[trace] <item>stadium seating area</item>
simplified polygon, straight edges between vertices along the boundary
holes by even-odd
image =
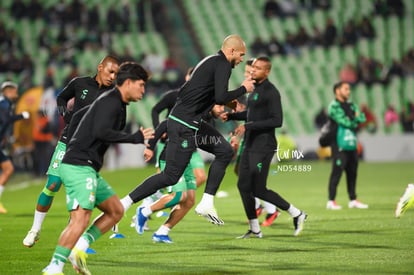
[[[377,33],[375,40],[359,40],[355,47],[347,47],[333,46],[328,48],[318,47],[301,47],[299,55],[274,56],[272,60],[273,68],[270,78],[281,91],[285,113],[285,127],[292,135],[311,134],[317,131],[313,124],[313,117],[323,106],[327,106],[332,99],[332,84],[338,80],[339,71],[345,63],[356,64],[359,55],[365,55],[376,59],[384,64],[389,64],[393,58],[400,59],[406,51],[414,46],[414,1],[404,0],[405,16],[401,18],[394,16],[387,17],[374,16],[372,21]],[[332,0],[330,9],[308,11],[300,8],[297,16],[285,18],[275,17],[268,19],[263,16],[263,6],[267,0],[180,0],[196,37],[202,47],[203,55],[216,53],[224,37],[231,33],[239,33],[250,46],[257,36],[267,41],[275,34],[279,40],[284,40],[288,32],[296,32],[300,25],[305,27],[310,34],[313,25],[323,28],[328,17],[334,18],[335,24],[340,31],[350,18],[359,19],[372,13],[373,7],[372,1],[349,0]],[[1,19],[7,30],[15,30],[21,36],[23,48],[32,57],[34,65],[34,74],[32,78],[35,85],[43,84],[50,56],[47,50],[38,46],[38,38],[42,29],[47,28],[50,38],[56,39],[60,27],[53,25],[47,25],[43,19],[30,20],[26,18],[17,21],[8,11],[14,0],[0,1]],[[405,100],[414,100],[414,75],[403,78],[394,77],[388,85],[375,84],[371,86],[356,84],[353,89],[354,100],[360,104],[367,103],[376,114],[379,124],[379,133],[385,133],[383,115],[387,105],[392,104],[399,113]],[[166,58],[171,54],[164,36],[150,28],[145,32],[138,32],[136,1],[128,1],[130,8],[130,21],[129,32],[113,32],[111,36],[114,51],[123,54],[128,47],[133,57],[137,57],[144,53],[154,52]],[[95,70],[97,56],[103,56],[107,51],[103,48],[89,48],[82,50],[74,48],[74,60],[78,67],[78,74],[87,74]],[[100,16],[99,25],[105,28],[107,10],[114,5],[119,12],[122,6],[112,0],[90,0],[82,2],[89,8],[98,7]],[[145,127],[150,125],[149,116],[138,115],[143,112],[148,111],[157,99],[156,95],[148,95],[133,114]],[[54,81],[61,84],[71,69],[70,65],[62,64],[55,70]],[[243,65],[234,70],[230,85],[231,88],[238,86],[243,80]],[[7,78],[20,82],[22,74],[8,73],[0,75],[0,82]],[[38,0],[46,8],[59,4],[60,0]],[[84,28],[75,28],[73,35],[83,38],[88,31]],[[176,1],[165,1],[163,5],[176,5]],[[398,124],[390,132],[401,132]]]
[[[360,40],[355,47],[344,47],[334,46],[327,49],[320,47],[300,49],[300,55],[284,57],[277,56],[273,58],[273,69],[270,78],[277,86],[281,93],[285,111],[285,126],[293,135],[313,133],[317,130],[313,125],[313,117],[322,106],[327,106],[332,99],[332,84],[338,80],[339,71],[344,64],[349,62],[355,64],[359,55],[364,55],[372,57],[385,64],[389,64],[393,58],[400,59],[404,53],[414,46],[414,5],[413,1],[405,1],[406,16],[402,19],[392,15],[388,19],[378,16],[374,17],[373,24],[378,36],[372,41]],[[323,29],[327,17],[333,18],[338,29],[342,28],[347,20],[351,18],[360,18],[373,12],[373,5],[372,1],[346,0],[331,1],[332,6],[328,11],[316,10],[310,12],[304,9],[300,9],[297,17],[277,18],[266,19],[263,15],[264,0],[248,1],[250,0],[203,1],[183,0],[185,8],[205,54],[210,54],[216,52],[223,38],[231,33],[239,33],[245,40],[247,45],[251,45],[257,36],[261,37],[264,42],[274,35],[281,40],[285,40],[287,32],[297,32],[299,25],[304,26],[312,34],[311,28],[313,24]],[[356,85],[353,92],[354,100],[359,103],[367,103],[374,112],[378,119],[380,132],[384,132],[383,115],[387,104],[393,104],[398,111],[405,100],[414,100],[414,76],[403,78],[393,78],[388,87],[378,84],[368,87],[363,84]],[[231,85],[236,86],[243,80],[242,68],[237,68],[234,73]],[[395,127],[392,131],[399,132],[399,127]]]

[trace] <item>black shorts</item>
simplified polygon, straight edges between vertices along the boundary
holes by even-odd
[[[5,161],[10,160],[10,156],[9,158],[8,154],[5,153],[3,149],[1,149],[0,152],[0,163],[4,162]]]

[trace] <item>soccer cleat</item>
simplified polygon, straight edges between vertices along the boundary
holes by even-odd
[[[91,273],[88,268],[86,264],[86,258],[88,257],[87,253],[81,250],[74,248],[71,252],[71,253],[68,259],[69,259],[72,264],[73,268],[75,269],[77,273],[84,275],[91,275]]]
[[[271,226],[274,221],[280,214],[280,213],[277,209],[275,212],[271,214],[267,214],[266,217],[267,218],[263,221],[262,226],[268,227],[266,226]]]
[[[395,212],[395,217],[398,218],[403,214],[404,214],[407,209],[413,206],[414,206],[414,184],[410,183],[407,187],[403,195],[400,199],[397,205]]]
[[[262,213],[263,211],[263,206],[261,205],[260,204],[258,208],[256,208],[256,214],[258,218]]]
[[[64,275],[64,273],[60,272],[62,273],[49,273],[46,269],[48,268],[45,268],[45,269],[41,271],[43,272],[42,275]]]
[[[301,232],[303,229],[304,223],[307,218],[307,214],[302,211],[299,216],[293,218],[293,222],[295,230],[294,232],[294,236],[298,236]]]
[[[39,240],[40,236],[40,232],[35,231],[31,230],[30,230],[26,236],[23,241],[23,245],[30,248],[30,247],[34,246],[35,243]]]
[[[329,210],[341,210],[342,208],[343,207],[339,205],[335,202],[337,201],[331,200],[330,199],[327,203],[326,208]]]
[[[2,203],[0,201],[0,214],[6,214],[7,212],[7,211],[4,207]]]
[[[173,243],[172,241],[168,235],[159,235],[155,233],[154,233],[152,237],[153,242],[158,243],[165,243],[169,244]]]
[[[138,234],[142,235],[144,232],[144,227],[146,222],[148,218],[143,215],[142,212],[143,207],[139,207],[138,209],[137,207],[136,217],[136,221],[135,228]]]
[[[85,252],[88,254],[97,254],[97,252],[93,249],[89,247],[88,247]]]
[[[196,214],[202,216],[210,222],[216,225],[224,225],[224,221],[219,218],[217,213],[214,207],[208,209],[204,209],[199,205],[197,205],[197,207],[195,209]]]
[[[357,200],[353,200],[349,202],[348,207],[351,208],[363,209],[367,209],[368,207],[368,205],[360,202]]]
[[[262,232],[261,231],[257,232],[253,232],[253,231],[249,229],[244,235],[237,237],[237,239],[246,239],[251,237],[262,238],[263,236]]]

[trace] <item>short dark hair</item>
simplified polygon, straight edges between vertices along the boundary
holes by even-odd
[[[251,58],[246,61],[246,65],[247,65],[251,66],[254,60],[254,58]]]
[[[105,56],[100,62],[100,64],[104,64],[108,62],[112,62],[117,64],[119,65],[121,63],[118,57],[112,54],[109,54]]]
[[[142,80],[146,82],[148,80],[149,76],[148,72],[140,65],[138,63],[129,61],[128,62],[124,62],[120,65],[116,80],[116,84],[120,86],[121,85],[123,84],[126,79],[137,80]]]
[[[256,58],[255,57],[254,61],[258,61],[256,60],[262,61],[268,63],[269,68],[268,69],[270,70],[272,66],[271,61],[271,59],[267,56],[260,56]]]
[[[347,84],[349,83],[345,81],[340,81],[336,83],[335,83],[333,87],[333,93],[336,94],[336,90],[342,87],[342,85]]]

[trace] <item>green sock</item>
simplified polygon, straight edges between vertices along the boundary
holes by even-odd
[[[83,237],[88,240],[89,244],[91,244],[97,240],[98,238],[102,236],[102,232],[99,229],[99,228],[94,225],[91,225],[88,230],[84,233]]]
[[[71,252],[71,249],[65,248],[67,247],[59,246],[60,245],[56,246],[53,256],[53,260],[56,261],[56,260],[63,263],[66,263],[67,259],[69,256]]]

